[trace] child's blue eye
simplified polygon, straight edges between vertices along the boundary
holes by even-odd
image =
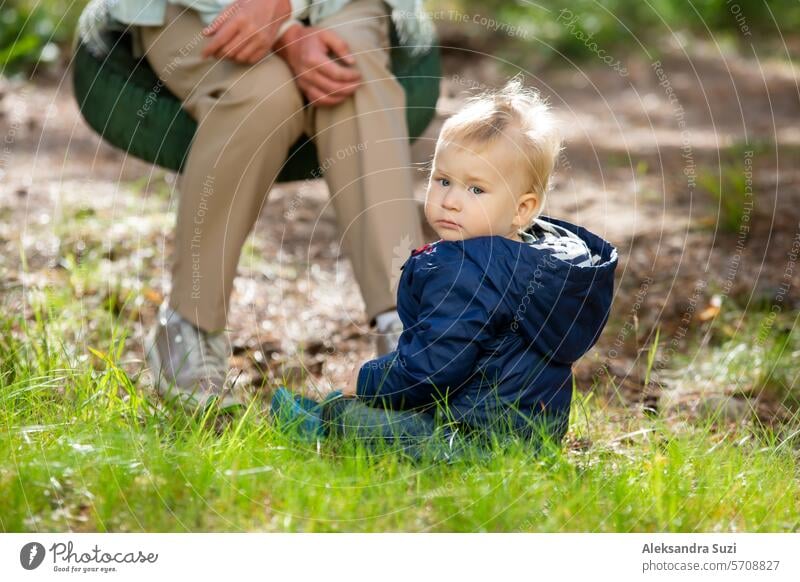
[[[440,178],[437,180],[443,187],[449,186],[449,180],[445,178]]]
[[[475,194],[481,194],[485,192],[484,190],[483,190],[479,187],[475,186],[471,186],[468,190]]]

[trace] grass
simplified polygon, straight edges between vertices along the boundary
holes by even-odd
[[[679,431],[663,419],[642,417],[610,407],[598,385],[588,393],[576,391],[569,442],[591,444],[533,457],[523,442],[512,442],[452,463],[412,462],[394,450],[370,455],[357,443],[329,442],[308,445],[291,440],[270,424],[258,399],[239,420],[221,426],[209,417],[193,419],[166,413],[143,392],[135,363],[119,361],[126,341],[125,324],[111,311],[102,316],[102,306],[87,314],[95,323],[82,344],[70,344],[63,339],[70,289],[48,291],[33,303],[34,317],[5,316],[0,327],[0,424],[5,431],[0,443],[0,530],[8,531],[580,531],[800,531],[798,456],[789,435],[745,425],[718,432],[711,423]]]
[[[739,0],[734,8],[727,0],[695,0],[690,4],[676,0],[652,0],[640,3],[631,3],[624,0],[561,0],[544,3],[530,2],[508,2],[504,0],[432,0],[427,7],[443,21],[452,20],[451,25],[478,39],[493,39],[501,48],[491,47],[518,64],[521,47],[526,45],[534,55],[562,64],[564,59],[603,62],[625,75],[625,64],[632,55],[646,56],[650,60],[659,59],[665,42],[672,40],[686,46],[697,40],[712,40],[726,50],[734,50],[746,55],[752,50],[751,43],[758,39],[763,41],[779,30],[785,35],[800,22],[800,5],[789,0],[770,2],[768,10],[762,0]],[[771,52],[779,56],[783,47],[776,46]],[[614,65],[619,59],[621,68]]]
[[[14,2],[5,2],[0,17],[0,74],[8,76],[22,72],[29,73],[58,60],[61,55],[61,50],[68,47],[76,27],[80,13],[86,3],[82,0],[66,3],[55,0],[18,0]]]
[[[256,399],[243,418],[222,426],[212,418],[191,419],[169,414],[150,398],[137,346],[141,314],[157,304],[147,278],[158,269],[157,256],[142,253],[141,237],[154,238],[169,225],[156,200],[131,197],[137,211],[116,205],[88,209],[67,199],[62,206],[65,218],[51,226],[60,243],[56,269],[34,254],[29,265],[22,256],[23,287],[3,293],[0,306],[0,531],[592,531],[800,531],[800,481],[797,420],[770,429],[757,423],[684,422],[619,405],[616,388],[606,377],[591,386],[575,386],[570,433],[562,450],[534,457],[523,442],[498,443],[487,452],[475,450],[455,463],[413,462],[393,449],[370,455],[360,444],[339,440],[306,445],[289,438],[269,422],[263,399]],[[794,366],[800,344],[794,312],[772,313],[767,305],[745,311],[723,303],[720,313],[685,349],[681,348],[668,362],[669,369],[695,382],[750,385],[790,404],[798,402]],[[672,346],[669,335],[660,328],[641,351],[646,384],[660,355]]]
[[[742,231],[745,235],[756,203],[753,180],[755,154],[764,154],[766,144],[738,144],[730,148],[721,151],[721,156],[717,168],[702,168],[698,173],[697,181],[699,186],[711,196],[716,206],[716,215],[712,222],[722,231],[733,235]]]
[[[728,387],[729,393],[764,397],[795,411],[800,410],[800,392],[797,385],[797,360],[800,355],[800,331],[797,311],[781,310],[781,304],[773,298],[771,303],[756,302],[746,311],[731,297],[722,302],[722,308],[713,325],[708,330],[708,336],[698,335],[692,337],[684,352],[676,354],[674,365],[685,381],[697,385]]]
[[[695,0],[689,8],[680,0],[651,0],[646,3],[632,3],[621,0],[584,0],[556,1],[541,5],[534,2],[508,2],[503,0],[431,0],[426,7],[440,19],[455,18],[452,14],[460,14],[464,22],[454,21],[466,34],[509,41],[507,47],[499,50],[516,62],[522,43],[528,44],[537,54],[560,62],[563,58],[593,60],[598,50],[613,51],[615,58],[623,59],[631,52],[644,52],[657,59],[659,39],[676,36],[685,44],[693,37],[712,38],[721,44],[736,47],[744,54],[750,54],[750,41],[770,39],[779,27],[784,36],[800,25],[800,6],[790,0],[774,0],[767,11],[762,0],[737,0],[734,10],[726,0]],[[0,23],[0,71],[6,75],[35,71],[67,54],[85,0],[73,1],[67,6],[56,0],[20,0],[5,8]],[[782,56],[782,45],[773,52]]]
[[[570,434],[564,450],[534,458],[523,442],[507,443],[452,463],[412,462],[392,449],[371,455],[353,442],[297,443],[276,429],[267,419],[263,400],[256,400],[243,418],[221,427],[213,418],[189,419],[168,414],[148,396],[130,331],[138,324],[140,307],[159,282],[147,283],[158,271],[158,256],[143,253],[141,239],[171,228],[172,220],[162,212],[170,187],[157,183],[150,197],[135,198],[110,217],[87,206],[53,227],[60,259],[56,267],[24,269],[26,275],[52,277],[48,284],[27,283],[19,301],[3,296],[0,318],[0,531],[680,531],[800,531],[797,421],[771,429],[756,422],[722,425],[713,420],[687,425],[609,403],[614,386],[576,386]],[[800,343],[792,313],[723,311],[711,329],[710,343],[690,347],[670,360],[669,367],[696,383],[743,385],[800,409],[795,372]],[[600,46],[623,58],[636,41],[631,34],[621,34],[617,16],[639,35],[703,25],[667,0],[636,8],[592,2],[550,4],[547,18],[528,18],[535,8],[507,2],[453,2],[471,15],[499,14],[500,24],[533,26],[529,42],[545,41],[571,58],[597,59],[588,44],[556,17],[563,6],[581,15],[575,29],[592,34]],[[28,1],[7,18],[0,45],[3,73],[36,67],[49,41],[66,47],[80,2],[63,18],[49,1],[34,15]],[[734,149],[705,179],[723,228],[735,233],[744,217],[744,151]],[[737,24],[720,2],[694,3],[713,29],[738,35]],[[746,11],[753,30],[775,30],[769,13],[751,1]],[[669,338],[661,331],[646,350],[645,383]],[[785,3],[772,9],[787,31],[799,12]],[[507,37],[517,59],[522,39],[499,29],[497,35]],[[637,177],[648,173],[645,161],[636,166]]]

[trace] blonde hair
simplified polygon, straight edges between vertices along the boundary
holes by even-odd
[[[528,169],[527,191],[536,192],[540,201],[536,216],[540,215],[550,184],[550,179],[561,149],[561,138],[547,103],[536,90],[524,87],[521,74],[517,74],[501,89],[494,92],[485,92],[468,98],[464,107],[444,122],[439,137],[440,141],[476,142],[482,144],[490,143],[502,136],[508,137],[510,131],[516,132],[520,139],[516,141],[520,153],[527,163],[523,165]]]

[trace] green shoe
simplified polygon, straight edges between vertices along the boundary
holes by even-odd
[[[327,436],[322,417],[323,406],[332,400],[342,396],[341,392],[337,391],[331,392],[321,403],[293,393],[283,386],[279,386],[271,399],[270,413],[278,426],[300,439],[314,442]]]

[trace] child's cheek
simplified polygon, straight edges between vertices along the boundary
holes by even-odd
[[[424,214],[426,219],[430,222],[431,216],[431,209],[433,201],[430,191],[426,196],[424,207]]]

